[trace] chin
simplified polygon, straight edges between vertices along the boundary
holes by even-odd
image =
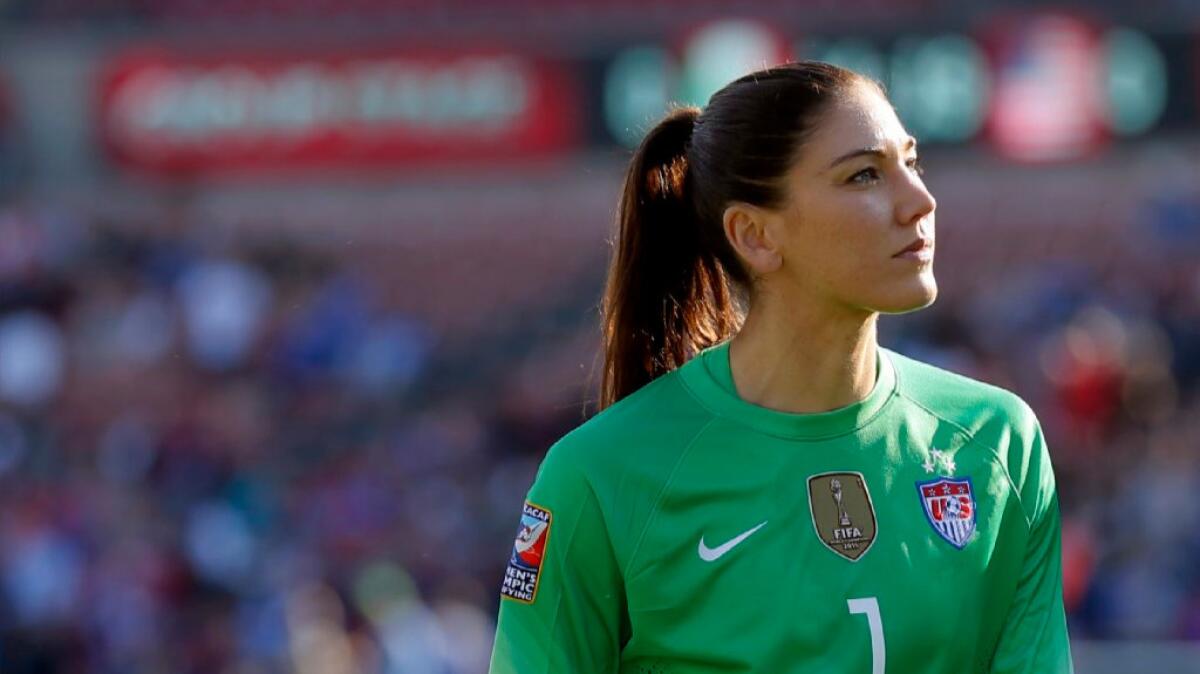
[[[938,288],[932,274],[923,274],[911,283],[895,289],[889,296],[874,304],[875,310],[885,314],[903,314],[926,308],[935,302],[938,294]]]

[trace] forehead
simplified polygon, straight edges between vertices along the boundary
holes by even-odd
[[[878,148],[897,152],[903,148],[909,137],[891,105],[879,91],[868,85],[860,85],[834,100],[818,119],[805,147],[802,151],[801,163],[827,166],[829,161],[848,152],[866,148]]]

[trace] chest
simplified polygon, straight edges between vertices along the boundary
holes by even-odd
[[[639,544],[626,586],[633,636],[630,654],[706,653],[714,661],[741,662],[748,671],[860,671],[844,667],[847,658],[861,660],[869,673],[872,653],[886,647],[889,671],[937,671],[941,666],[971,670],[985,663],[1000,629],[1020,565],[1024,527],[1009,479],[991,451],[968,444],[935,446],[906,443],[898,438],[881,438],[874,446],[781,455],[773,448],[744,450],[743,461],[717,465],[721,456],[704,447],[679,466]]]

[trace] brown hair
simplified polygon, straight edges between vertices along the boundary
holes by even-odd
[[[602,304],[604,358],[600,409],[606,408],[661,375],[679,366],[700,350],[733,336],[743,317],[740,299],[749,296],[752,279],[723,232],[723,213],[728,204],[736,201],[773,209],[783,204],[782,180],[818,116],[830,100],[867,78],[830,64],[808,61],[772,67],[741,77],[714,94],[705,108],[683,107],[669,112],[644,138],[628,166],[617,218],[618,230]]]

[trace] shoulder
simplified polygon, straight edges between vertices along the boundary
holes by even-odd
[[[1007,389],[984,382],[887,350],[889,356],[896,367],[900,395],[946,422],[960,427],[969,434],[983,439],[1018,431],[1028,433],[1033,431],[1038,422],[1035,412],[1025,400]]]
[[[587,420],[557,441],[548,451],[542,470],[567,470],[580,473],[591,480],[597,480],[630,470],[633,464],[662,468],[694,438],[711,419],[712,415],[695,401],[679,379],[677,371],[663,375]]]

